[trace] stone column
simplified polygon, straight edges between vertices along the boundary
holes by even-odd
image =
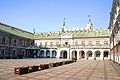
[[[57,53],[56,58],[59,58],[60,56],[60,50],[58,50]]]
[[[85,58],[87,61],[87,52],[85,51],[84,50],[85,54]]]
[[[102,50],[101,52],[100,59],[103,60],[104,58],[104,54],[103,56],[104,52]]]
[[[38,49],[37,57],[39,57],[40,51]]]
[[[44,57],[46,57],[46,50],[44,50]]]
[[[67,51],[67,59],[69,59],[69,57],[70,51]]]
[[[72,52],[70,50],[70,54],[68,55],[70,55],[70,59],[72,59]]]
[[[94,50],[93,53],[92,57],[95,61],[96,56],[95,58],[96,55]]]
[[[52,51],[50,49],[50,58],[52,58]]]
[[[79,55],[79,51],[77,51],[77,57],[78,61],[80,56]]]

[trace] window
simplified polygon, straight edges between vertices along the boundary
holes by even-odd
[[[56,45],[60,44],[58,43],[60,42],[56,42]]]
[[[40,46],[42,46],[42,42],[40,42]]]
[[[92,45],[92,41],[89,41],[88,45]]]
[[[50,42],[50,46],[53,46],[53,42]]]
[[[85,45],[85,41],[83,41],[82,40],[81,45]]]
[[[26,45],[25,41],[22,41],[22,46],[25,47]]]
[[[2,39],[2,43],[5,44],[6,42],[6,38],[3,37]]]
[[[96,41],[96,45],[100,45],[100,41]]]
[[[56,46],[59,47],[60,47],[60,46],[59,42],[56,42]]]
[[[23,46],[25,46],[26,45],[24,41]]]
[[[25,52],[26,51],[22,50],[22,54],[24,57],[25,53]]]
[[[16,54],[16,50],[13,50],[12,52],[12,56],[15,56]]]
[[[0,55],[4,55],[5,51],[4,49],[1,49]]]
[[[2,40],[0,37],[0,44]]]
[[[104,44],[108,44],[108,41],[104,41]]]
[[[47,42],[45,42],[45,46],[47,46]]]
[[[78,42],[75,42],[76,47],[78,44]]]
[[[13,45],[17,45],[17,40],[16,39],[13,41]]]

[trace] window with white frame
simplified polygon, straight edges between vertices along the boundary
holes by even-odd
[[[88,45],[92,45],[92,41],[90,41],[89,40]]]
[[[104,44],[108,44],[108,41],[104,41]]]
[[[96,45],[100,45],[100,41],[96,41]]]
[[[85,45],[85,41],[83,41],[82,40],[81,45]]]
[[[53,42],[50,42],[50,46],[53,46]]]
[[[77,40],[75,43],[76,47],[78,44]]]
[[[47,46],[47,42],[45,42],[45,46]]]

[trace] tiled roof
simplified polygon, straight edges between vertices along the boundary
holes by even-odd
[[[47,38],[60,38],[60,33],[58,32],[49,32],[47,33],[37,33],[34,35],[34,39],[38,39]]]
[[[108,29],[104,30],[99,30],[87,31],[83,30],[85,31],[78,31],[73,33],[73,36],[76,37],[105,37],[110,36],[110,31],[109,33]]]
[[[26,48],[27,49],[31,49],[36,50],[40,49],[37,45],[33,44]]]
[[[43,39],[56,38],[60,38],[61,36],[68,35],[73,35],[71,36],[75,38],[90,37],[110,37],[110,33],[108,29],[101,30],[103,29],[98,30],[98,29],[90,31],[88,30],[83,30],[73,31],[59,32],[53,32],[39,33],[34,34],[20,29],[14,27],[4,24],[0,23],[0,31],[3,31],[14,35],[26,38],[33,39],[41,39],[45,38]]]
[[[87,37],[110,37],[110,33],[108,29],[100,30],[96,30],[98,29],[91,31],[84,30],[74,31],[69,32],[71,31],[67,32],[63,33],[65,32],[54,32],[42,33],[38,33],[34,35],[34,39],[41,39],[46,38],[44,39],[51,38],[60,38],[62,34],[67,35],[73,35],[71,36],[76,38]]]
[[[33,33],[28,32],[14,27],[1,23],[0,24],[0,31],[6,32],[10,34],[11,34],[22,37],[26,38],[33,39],[33,35],[34,37]]]

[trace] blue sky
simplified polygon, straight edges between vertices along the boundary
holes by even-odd
[[[59,31],[61,26],[63,22],[63,19],[66,18],[66,23],[67,27],[73,28],[76,27],[74,28],[80,27],[78,28],[85,27],[88,21],[88,15],[91,15],[91,17],[94,27],[95,28],[99,29],[100,28],[107,28],[109,24],[109,19],[112,2],[112,0],[0,0],[0,22],[8,24],[18,28],[23,29],[27,31],[33,32],[33,28],[35,28],[35,31],[38,32],[44,32],[55,31]]]

